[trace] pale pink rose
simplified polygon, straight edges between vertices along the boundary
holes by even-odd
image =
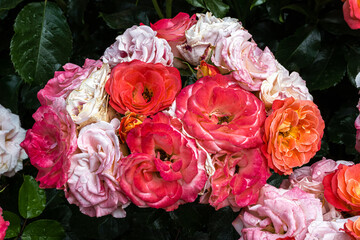
[[[243,149],[257,147],[262,144],[263,126],[266,116],[264,104],[253,94],[244,90],[239,86],[231,81],[225,76],[218,74],[214,77],[207,76],[200,79],[197,82],[182,89],[176,99],[176,116],[184,122],[184,129],[190,136],[194,137],[201,146],[210,153],[216,153],[222,150],[233,152],[239,151]]]
[[[117,178],[119,177],[118,172],[118,166],[123,155],[120,149],[120,144],[116,132],[119,128],[120,122],[118,119],[114,119],[109,123],[102,121],[88,125],[81,129],[77,141],[80,152],[74,155],[71,159],[71,167],[69,171],[69,178],[67,182],[67,186],[66,197],[69,203],[78,205],[81,212],[92,217],[94,216],[99,217],[106,215],[111,214],[115,217],[125,217],[127,213],[122,209],[127,206],[129,201],[121,190]]]
[[[359,114],[356,119],[354,124],[356,129],[356,141],[355,148],[359,153],[360,151],[360,114]],[[360,112],[360,98],[357,106],[357,107]]]
[[[56,71],[53,78],[48,81],[44,88],[39,91],[37,95],[41,105],[51,105],[53,101],[57,98],[61,98],[66,99],[70,92],[79,87],[82,81],[88,77],[91,72],[95,69],[102,67],[102,62],[99,60],[96,61],[91,59],[86,59],[83,68],[71,63],[68,63],[63,66],[64,71]]]
[[[20,143],[25,139],[25,135],[26,131],[21,127],[19,116],[15,114],[11,113],[11,111],[0,105],[0,176],[3,175],[10,177],[23,168],[23,161],[27,156],[24,149],[20,148]]]
[[[70,165],[70,158],[76,149],[77,145],[76,126],[67,112],[65,108],[65,100],[62,98],[56,98],[52,104],[50,105],[41,106],[33,115],[35,122],[32,128],[27,131],[25,139],[21,144],[21,145],[25,150],[30,159],[31,164],[36,167],[39,171],[36,178],[40,183],[40,188],[55,188],[62,189],[67,179],[67,175]]]
[[[186,40],[184,44],[176,46],[180,53],[186,61],[195,66],[199,65],[200,61],[207,57],[207,54],[210,53],[210,49],[216,46],[218,41],[223,37],[229,37],[231,33],[238,30],[243,29],[242,25],[237,19],[228,17],[221,19],[214,17],[209,11],[205,14],[197,14],[198,19],[197,23],[190,28],[185,32]]]
[[[6,232],[7,229],[10,224],[9,221],[5,221],[2,216],[3,212],[2,208],[0,206],[0,240],[3,240],[5,238]]]
[[[180,204],[195,201],[199,193],[203,188],[207,179],[205,168],[205,162],[206,156],[205,152],[197,148],[195,141],[186,137],[180,132],[181,124],[178,120],[170,117],[161,112],[151,118],[145,119],[143,123],[129,131],[127,138],[127,143],[132,154],[123,160],[120,169],[120,185],[132,202],[141,207],[163,208],[167,211],[171,211],[177,209]],[[149,156],[141,155],[135,155],[138,153],[146,154]]]
[[[253,240],[265,239],[270,240],[275,240],[279,238],[293,237],[297,240],[301,240],[305,239],[308,227],[313,221],[322,221],[321,204],[320,200],[315,198],[313,194],[306,193],[298,188],[294,188],[290,190],[278,189],[270,185],[265,185],[261,190],[257,204],[244,208],[233,224],[236,229],[242,236],[240,239]]]
[[[305,166],[297,169],[290,175],[288,180],[283,180],[282,187],[290,188],[297,187],[308,193],[311,193],[323,203],[322,211],[324,220],[331,220],[336,219],[341,217],[340,212],[336,211],[336,209],[324,199],[324,187],[322,182],[325,176],[330,173],[334,172],[338,167],[340,163],[348,165],[352,165],[354,163],[343,161],[336,161],[329,159],[323,158],[323,159],[315,163],[310,166]]]
[[[352,240],[352,238],[345,233],[343,229],[344,228],[344,224],[349,220],[347,219],[335,219],[337,220],[329,221],[314,221],[310,224],[308,228],[308,232],[306,235],[305,240]],[[356,217],[352,217],[351,220],[356,219],[358,218]]]
[[[128,29],[121,35],[116,38],[116,42],[106,49],[102,58],[103,62],[109,64],[111,68],[115,66],[119,63],[125,62],[129,62],[133,60],[138,60],[149,63],[161,63],[166,66],[173,66],[173,53],[171,52],[171,48],[166,40],[161,38],[156,37],[156,32],[152,30],[149,26],[141,25],[143,26],[134,26]]]
[[[250,41],[251,35],[243,30],[238,30],[229,36],[221,38],[218,42],[211,59],[215,65],[224,71],[229,72],[239,83],[244,88],[251,91],[256,91],[260,90],[261,85],[264,80],[277,71],[277,64],[272,52],[266,47],[263,52],[254,41]]]
[[[238,211],[243,207],[257,203],[260,188],[265,185],[267,179],[270,175],[266,160],[258,147],[252,149],[246,149],[233,153],[222,152],[215,154],[212,158],[215,169],[215,173],[210,178],[210,187],[207,193],[201,197],[200,202],[203,203],[209,203],[218,210],[223,207],[230,206],[234,211]]]
[[[290,97],[294,97],[295,99],[306,100],[313,100],[312,96],[311,96],[307,87],[306,88],[306,83],[300,76],[297,72],[292,72],[289,76],[289,72],[282,66],[278,62],[278,70],[269,76],[262,82],[260,91],[259,98],[264,102],[267,109],[271,109],[272,105],[275,100],[281,100]]]

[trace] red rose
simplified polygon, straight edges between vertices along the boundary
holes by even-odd
[[[346,0],[343,5],[343,10],[344,18],[346,22],[351,29],[360,29],[360,2],[357,0]]]
[[[181,80],[179,71],[173,67],[166,67],[159,63],[155,64],[151,63],[145,63],[138,60],[133,60],[135,61],[120,63],[113,68],[111,72],[111,75],[105,86],[106,91],[110,96],[110,105],[117,111],[122,114],[128,111],[144,115],[152,115],[170,106],[181,89]]]

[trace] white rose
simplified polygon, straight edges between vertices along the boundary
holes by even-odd
[[[222,37],[226,37],[230,36],[232,32],[243,29],[242,25],[237,19],[228,17],[221,19],[214,17],[209,11],[205,14],[197,14],[198,19],[197,23],[185,32],[186,39],[186,43],[177,46],[180,53],[184,58],[188,62],[193,65],[199,65],[200,61],[204,54],[209,54],[210,52],[205,51],[211,47],[215,47],[217,43]]]
[[[116,42],[106,49],[102,58],[103,62],[108,64],[113,67],[122,62],[129,62],[133,60],[138,60],[149,63],[161,63],[166,66],[173,66],[173,54],[170,46],[166,40],[156,37],[156,31],[154,31],[148,26],[143,25],[141,26],[134,26],[128,29],[121,35],[116,38]]]
[[[20,147],[20,143],[25,139],[25,135],[26,131],[20,126],[19,116],[14,114],[9,110],[0,105],[0,175],[4,175],[10,177],[14,175],[18,171],[22,169],[23,167],[22,161],[27,157],[25,150]]]
[[[107,104],[107,94],[105,90],[105,84],[109,77],[110,69],[108,64],[104,64],[100,69],[95,69],[89,76],[89,77],[82,82],[79,88],[72,91],[66,100],[66,109],[74,122],[77,124],[101,121],[109,121],[109,115],[108,113],[109,107]]]
[[[260,93],[260,99],[264,102],[267,109],[270,109],[274,101],[275,100],[279,100],[284,99],[290,97],[294,97],[295,99],[306,100],[313,100],[313,98],[309,92],[308,88],[306,86],[306,82],[301,78],[297,72],[292,72],[289,76],[289,72],[282,66],[278,62],[278,71],[270,75],[267,79],[262,82]]]

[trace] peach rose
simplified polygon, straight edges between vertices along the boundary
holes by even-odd
[[[344,2],[343,9],[344,18],[348,25],[351,29],[360,29],[360,2],[357,0],[347,0]]]
[[[268,164],[270,168],[274,169],[276,173],[290,175],[292,172],[292,168],[301,166],[309,162],[309,161],[316,153],[320,148],[323,132],[325,125],[318,108],[311,100],[296,100],[291,97],[284,100],[278,100],[274,101],[272,114],[265,120],[265,133],[263,139],[265,143],[262,149],[268,160]]]
[[[348,218],[348,220],[344,225],[344,231],[355,240],[360,240],[360,217],[354,222]]]
[[[122,143],[125,143],[126,141],[127,135],[130,130],[134,128],[138,125],[143,124],[141,123],[145,120],[146,116],[133,113],[134,112],[127,112],[123,118],[121,120],[119,131],[119,136]]]
[[[343,165],[341,164],[336,171],[324,177],[323,181],[324,189],[324,195],[327,201],[338,209],[344,211],[352,213],[360,213],[360,164],[349,166]]]
[[[204,61],[201,61],[199,66],[196,68],[195,68],[197,71],[197,79],[199,79],[206,76],[214,77],[215,75],[220,73],[220,72],[217,67],[214,66],[207,63],[203,60]]]

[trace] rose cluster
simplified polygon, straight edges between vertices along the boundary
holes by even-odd
[[[306,86],[306,82],[295,72],[290,73],[275,58],[269,48],[260,49],[250,34],[237,19],[227,17],[220,19],[209,13],[190,16],[184,12],[171,19],[163,19],[149,26],[141,24],[128,29],[107,49],[99,60],[86,59],[82,67],[67,62],[37,95],[42,106],[34,113],[35,124],[27,133],[21,145],[26,151],[32,164],[38,169],[37,180],[42,188],[52,188],[63,189],[68,202],[77,205],[84,214],[98,217],[110,214],[116,217],[126,217],[125,208],[131,203],[141,207],[161,208],[171,212],[183,204],[193,202],[201,195],[199,203],[208,204],[217,209],[229,206],[236,212],[243,208],[240,217],[244,227],[242,233],[245,239],[256,236],[256,229],[265,229],[269,232],[287,232],[287,236],[305,236],[310,223],[322,219],[322,207],[320,201],[312,195],[295,188],[278,192],[266,184],[271,169],[279,174],[293,175],[293,169],[309,162],[319,149],[324,128],[324,121]],[[191,77],[198,79],[192,84],[188,84],[177,69],[190,67],[198,72]],[[279,206],[287,206],[286,212],[304,211],[293,222],[290,218],[274,217],[282,211]],[[338,205],[357,212],[357,207],[347,202]],[[280,223],[291,220],[293,225],[284,226]],[[317,211],[308,211],[307,206],[313,206]],[[278,211],[275,215],[267,216],[271,211]]]

